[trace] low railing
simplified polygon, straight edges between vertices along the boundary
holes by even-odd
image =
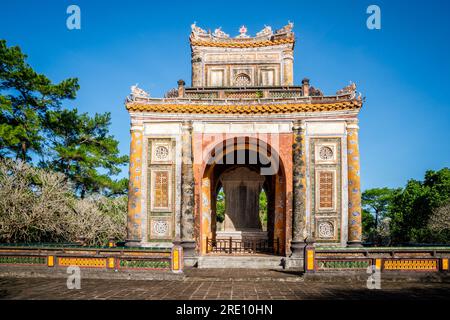
[[[382,272],[402,271],[411,272],[449,272],[450,247],[374,247],[352,248],[309,248],[312,257],[311,261],[307,261],[307,266],[306,271],[320,272],[325,271],[366,271],[368,267],[374,268]]]
[[[67,245],[61,246],[45,244],[41,246],[37,245],[20,245],[0,245],[0,267],[5,266],[46,266],[52,268],[75,266],[82,268],[112,269],[116,270],[125,269],[140,269],[145,270],[152,269],[171,270],[172,257],[170,249],[148,248],[88,247],[77,247],[73,245]]]
[[[278,238],[273,240],[267,239],[234,239],[231,237],[227,239],[206,239],[207,246],[206,247],[206,253],[215,253],[238,254],[254,254],[259,253],[276,254],[276,255],[280,254],[280,242]]]

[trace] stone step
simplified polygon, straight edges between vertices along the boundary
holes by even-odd
[[[268,256],[248,255],[244,256],[222,255],[213,255],[209,256],[203,256],[199,257],[197,268],[236,268],[259,269],[283,269],[284,263],[285,258],[278,256]]]

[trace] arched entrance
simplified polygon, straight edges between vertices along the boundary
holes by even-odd
[[[284,254],[286,234],[286,214],[285,210],[286,192],[285,175],[281,160],[277,152],[266,143],[255,138],[245,137],[239,137],[226,140],[219,144],[209,152],[203,172],[201,194],[200,237],[201,241],[200,246],[202,254],[213,253],[232,253],[241,254],[255,253]],[[224,214],[223,221],[217,217],[218,212],[217,201],[220,190],[223,190],[224,204]],[[260,215],[260,197],[263,189],[267,200],[266,208],[267,216],[265,222]]]

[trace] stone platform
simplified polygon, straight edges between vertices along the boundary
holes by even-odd
[[[235,255],[218,255],[210,254],[212,255],[200,256],[198,259],[198,268],[202,269],[207,268],[211,268],[216,269],[216,268],[255,269],[283,269],[285,262],[285,257],[276,256],[272,255]]]
[[[227,240],[231,237],[234,240],[266,240],[268,239],[268,235],[266,231],[254,230],[227,230],[223,231],[217,231],[216,235],[216,239],[220,240],[221,239]]]

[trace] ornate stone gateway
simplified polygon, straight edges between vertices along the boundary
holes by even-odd
[[[241,27],[238,36],[233,38],[218,28],[212,34],[193,24],[190,39],[192,54],[192,87],[186,87],[183,80],[178,81],[178,88],[168,91],[165,98],[151,98],[148,93],[134,85],[126,103],[131,119],[130,177],[128,225],[128,246],[171,247],[175,241],[183,246],[185,263],[194,264],[199,256],[214,253],[225,253],[247,254],[261,252],[285,256],[292,267],[302,267],[305,245],[344,247],[350,245],[359,246],[361,239],[361,223],[358,134],[357,116],[362,106],[362,100],[353,83],[327,97],[305,78],[299,86],[294,85],[293,70],[293,51],[295,42],[293,23],[274,31],[267,26],[254,37],[247,34],[247,28]],[[267,224],[263,230],[259,215],[259,196],[263,189],[267,196]],[[225,220],[219,224],[217,217],[217,195],[222,188],[225,195]]]

